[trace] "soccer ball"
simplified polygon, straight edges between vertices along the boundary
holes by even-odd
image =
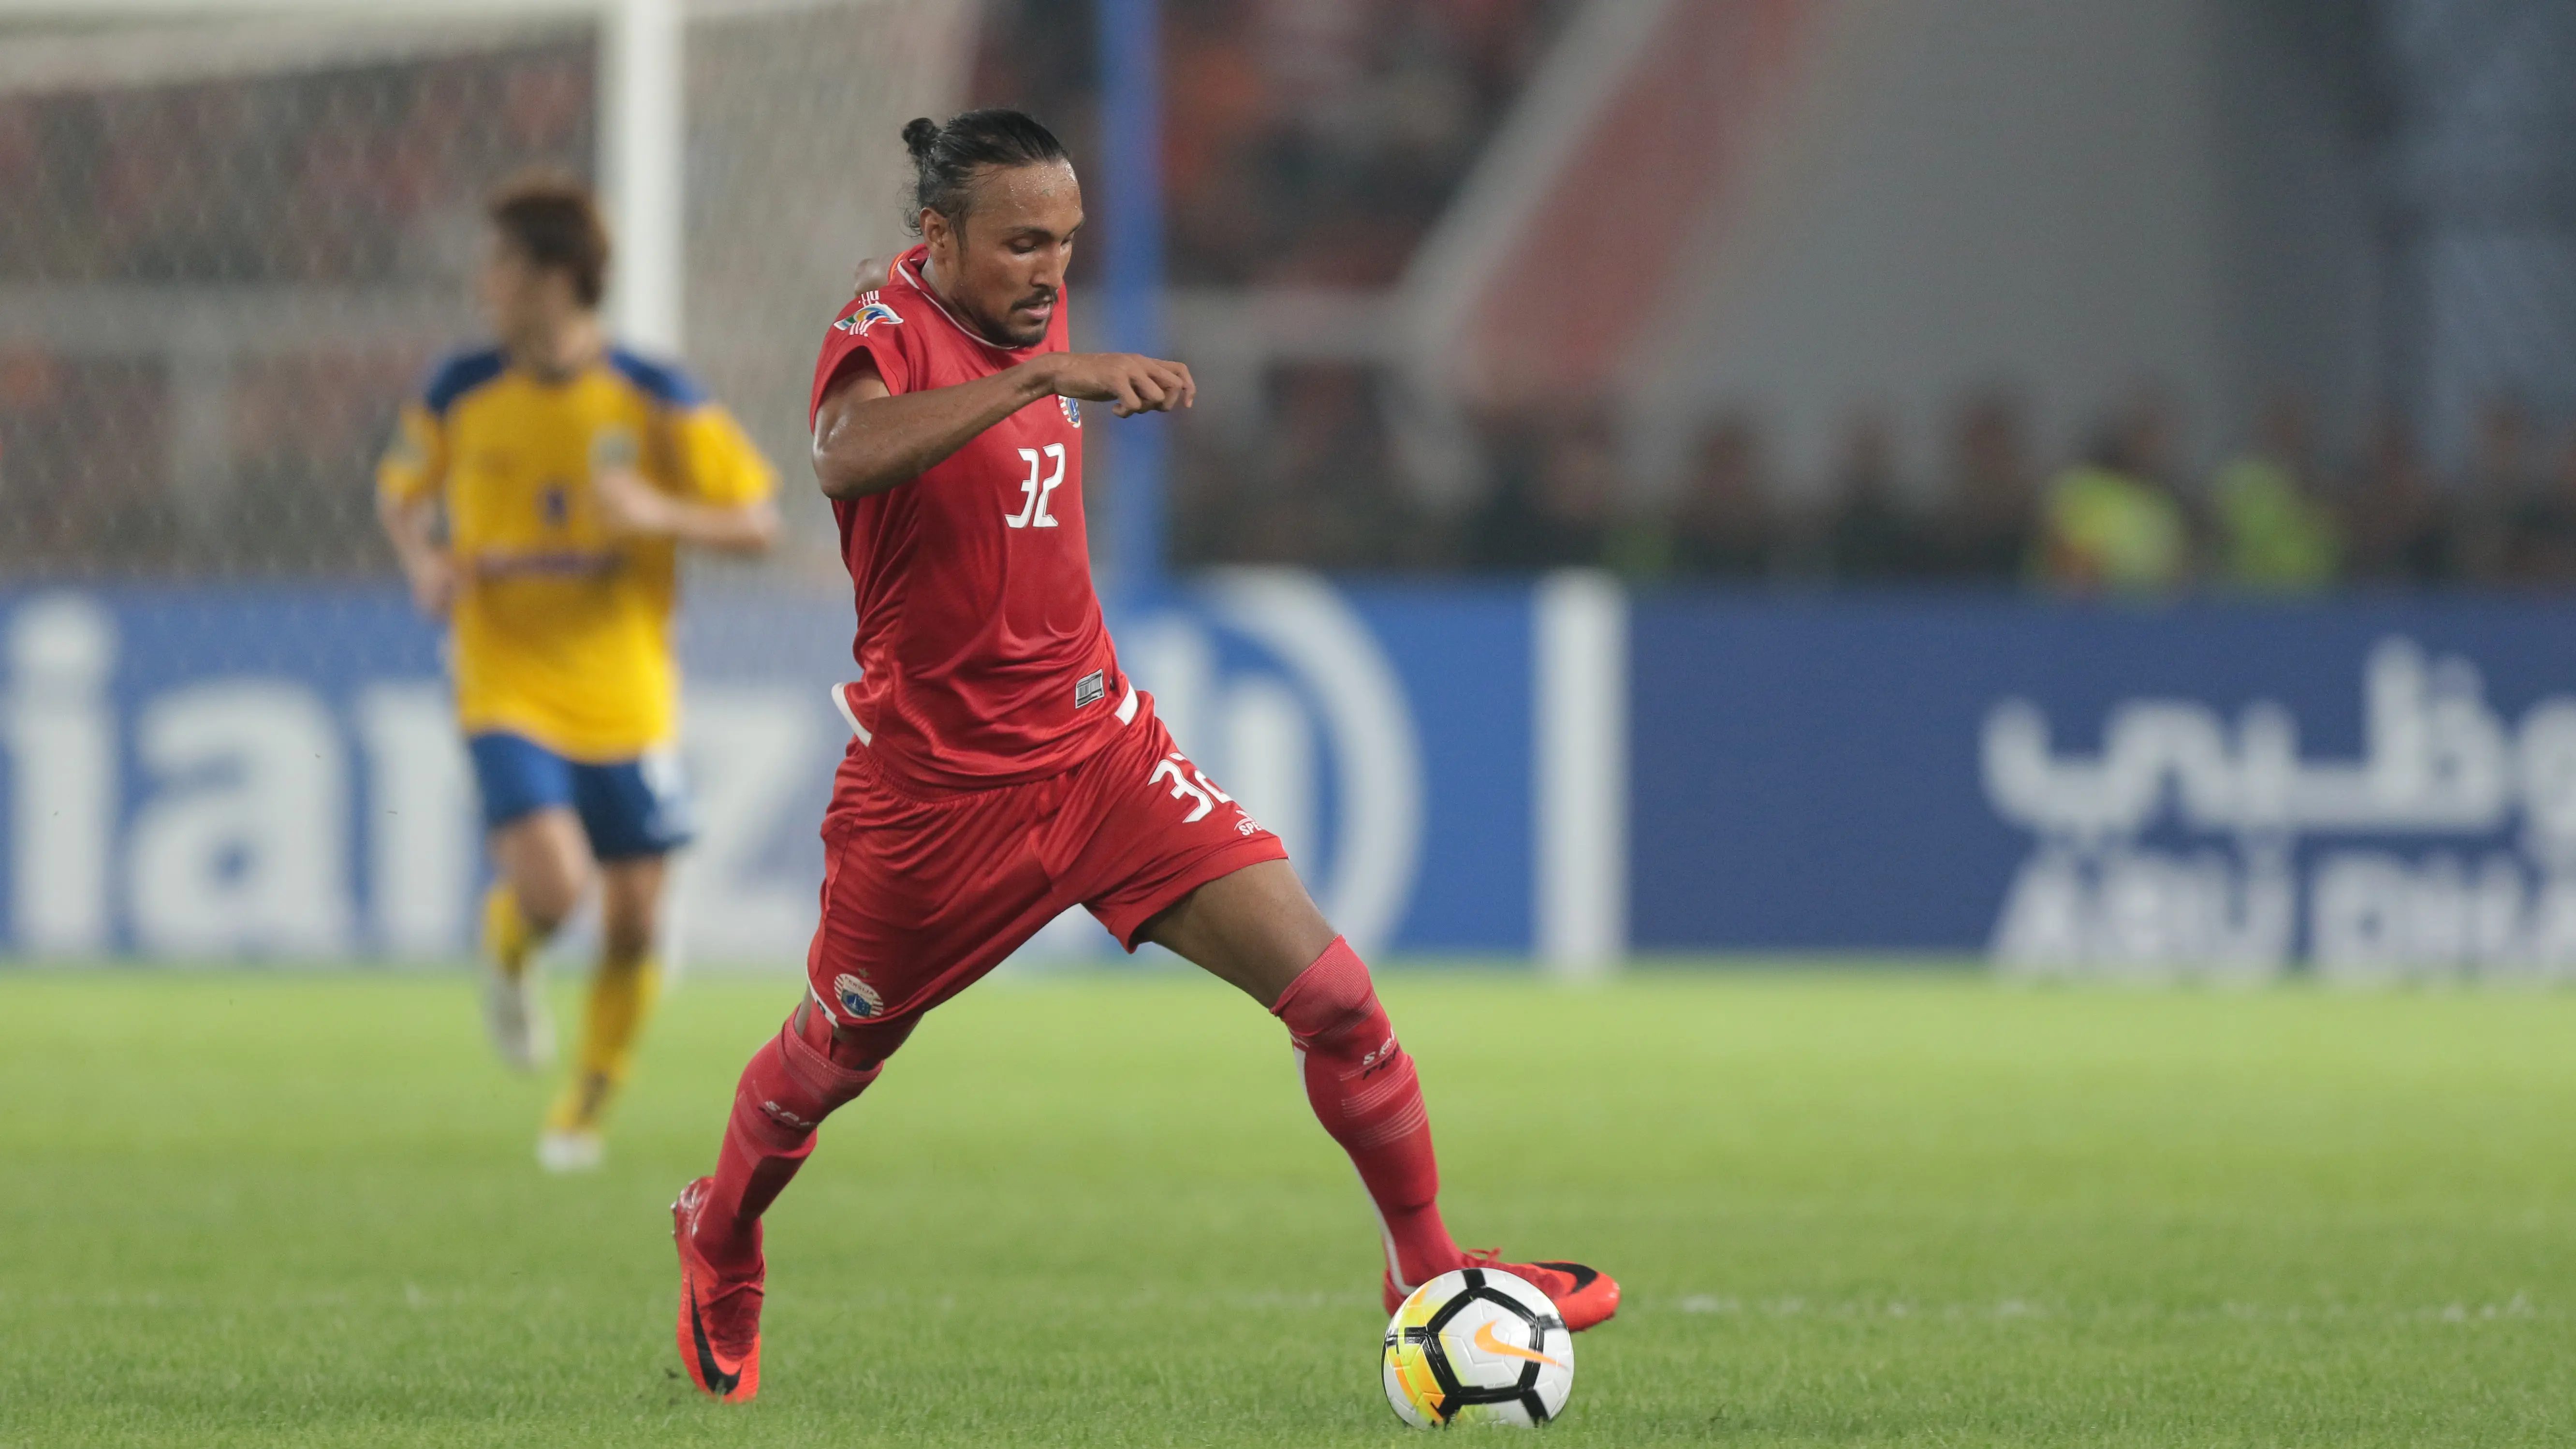
[[[1538,1425],[1560,1414],[1570,1394],[1574,1366],[1572,1336],[1547,1296],[1522,1278],[1489,1268],[1467,1268],[1442,1275],[1416,1289],[1402,1304],[1388,1326],[1383,1344],[1383,1382],[1395,1414],[1417,1428],[1458,1424]]]

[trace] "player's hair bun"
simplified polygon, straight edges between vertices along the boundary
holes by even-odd
[[[913,160],[918,164],[929,161],[942,129],[936,122],[925,116],[911,121],[903,128],[902,137]]]
[[[926,117],[908,122],[902,133],[916,171],[908,229],[919,235],[921,212],[936,211],[961,225],[971,203],[973,183],[983,171],[1066,160],[1062,144],[1045,126],[1021,112],[1001,109],[981,109],[959,114],[943,126]]]

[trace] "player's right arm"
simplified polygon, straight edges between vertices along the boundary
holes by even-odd
[[[1189,407],[1194,402],[1195,386],[1186,365],[1129,354],[1047,354],[969,383],[897,395],[885,383],[867,352],[853,353],[823,395],[813,417],[812,462],[822,493],[836,500],[851,500],[899,487],[955,453],[975,437],[1042,397],[1055,396],[1110,403],[1116,416]]]
[[[427,617],[444,619],[452,605],[456,589],[456,568],[452,557],[436,539],[437,505],[430,499],[401,500],[379,496],[378,518],[405,574],[415,604]]]
[[[417,607],[429,617],[444,619],[453,603],[457,585],[457,569],[452,555],[438,538],[439,499],[446,464],[444,430],[438,417],[419,401],[404,404],[396,437],[377,469],[377,512],[380,525],[397,557]]]

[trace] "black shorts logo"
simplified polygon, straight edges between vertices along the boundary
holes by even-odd
[[[1095,671],[1077,681],[1074,707],[1078,710],[1100,702],[1105,696],[1105,671]]]

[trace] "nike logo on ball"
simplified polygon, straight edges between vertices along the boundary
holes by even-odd
[[[1560,1368],[1566,1367],[1560,1361],[1532,1350],[1504,1343],[1495,1333],[1495,1324],[1492,1319],[1480,1324],[1471,1339],[1475,1346],[1484,1351]]]

